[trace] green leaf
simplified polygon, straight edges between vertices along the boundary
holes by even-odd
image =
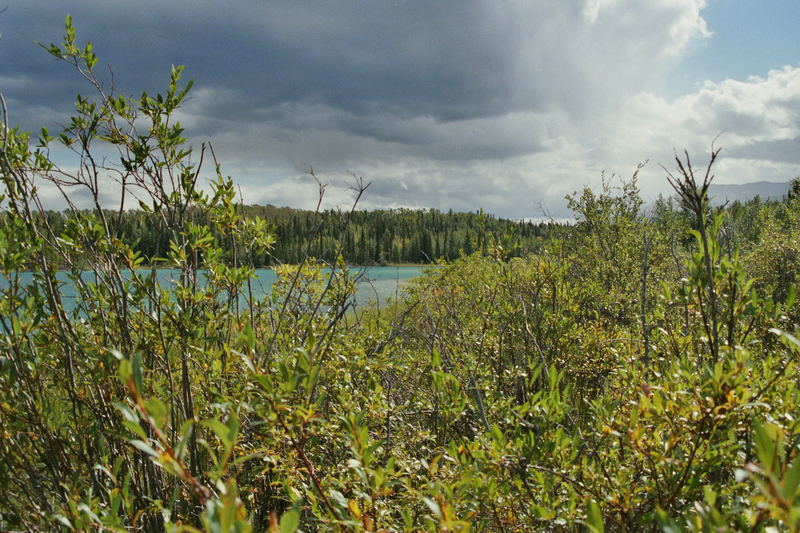
[[[152,399],[148,399],[145,403],[145,407],[148,413],[154,420],[158,427],[163,427],[167,420],[169,413],[165,404],[158,399],[154,398]]]
[[[141,451],[153,457],[157,457],[159,454],[150,445],[145,442],[141,440],[134,439],[129,441],[130,444]]]
[[[771,424],[766,424],[754,423],[754,438],[758,457],[760,462],[760,466],[767,472],[773,472],[777,471],[778,465],[778,451],[780,447],[779,440],[779,428]]]
[[[343,494],[339,491],[334,489],[330,489],[329,493],[331,497],[339,506],[343,508],[347,508],[347,501]]]
[[[203,421],[201,424],[211,429],[223,444],[227,452],[232,448],[237,436],[239,427],[238,418],[232,413],[227,423],[224,423],[217,419],[211,419]]]
[[[181,427],[181,436],[179,441],[175,447],[175,452],[178,459],[182,459],[187,449],[188,444],[192,434],[194,426],[194,421],[190,419],[184,422]]]
[[[58,522],[71,530],[75,529],[74,528],[69,520],[64,516],[60,514],[55,514],[50,517]]]
[[[279,524],[280,528],[280,533],[293,533],[298,530],[300,521],[300,516],[297,510],[291,509],[282,514]]]
[[[597,503],[593,499],[589,503],[587,519],[586,525],[592,533],[604,533],[605,529],[601,511]]]
[[[255,366],[249,356],[239,351],[235,350],[231,350],[231,352],[239,356],[243,362],[250,372],[256,372]]]
[[[148,438],[145,432],[138,422],[135,422],[131,420],[123,420],[123,425],[130,430],[134,434],[142,439]]]
[[[683,530],[663,509],[659,508],[656,511],[656,518],[659,525],[664,533],[683,533]]]
[[[652,398],[653,406],[657,414],[663,414],[663,405],[661,395],[659,391],[654,391]]]
[[[438,350],[434,348],[431,355],[431,361],[432,367],[437,369],[441,367],[441,356]]]
[[[130,360],[126,359],[122,359],[119,364],[117,373],[120,380],[123,384],[127,384],[127,381],[131,378],[132,372]]]
[[[441,518],[442,514],[441,515],[441,510],[439,505],[436,501],[432,499],[427,497],[422,497],[423,501],[434,514],[437,518]]]
[[[791,502],[797,492],[798,487],[800,484],[800,457],[796,457],[787,471],[782,484],[782,493],[783,498]]]
[[[227,446],[229,442],[228,433],[228,429],[226,425],[217,419],[211,419],[202,421],[202,425],[207,427],[211,429],[220,440],[223,444]]]
[[[244,329],[243,335],[243,339],[248,349],[249,354],[253,353],[255,348],[256,340],[255,335],[252,328],[248,322]]]
[[[142,361],[142,356],[140,352],[136,352],[133,356],[131,360],[131,366],[133,381],[135,388],[137,393],[141,395],[143,388]]]
[[[87,504],[83,503],[79,503],[76,508],[96,523],[101,523],[100,519],[91,509]]]

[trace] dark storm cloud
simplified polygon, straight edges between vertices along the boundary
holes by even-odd
[[[103,63],[113,64],[120,87],[154,89],[162,84],[170,63],[187,64],[187,72],[202,84],[221,85],[232,89],[237,96],[236,107],[222,105],[211,112],[248,117],[247,109],[268,108],[286,102],[312,102],[340,108],[359,115],[381,113],[403,117],[426,115],[443,121],[500,114],[528,104],[536,95],[521,103],[509,97],[507,84],[511,69],[508,39],[480,3],[459,1],[419,2],[364,2],[348,1],[339,2],[149,2],[28,2],[11,5],[0,21],[4,36],[2,46],[6,75],[25,74],[40,82],[29,98],[71,99],[71,93],[53,82],[66,76],[64,67],[57,67],[33,42],[58,42],[62,34],[64,13],[72,12],[80,41],[92,39]]]
[[[740,146],[735,147],[731,149],[728,155],[734,158],[773,161],[796,164],[800,164],[800,137],[796,138],[755,142]]]
[[[481,1],[309,2],[153,2],[120,3],[83,0],[66,4],[36,1],[11,6],[0,21],[4,36],[0,48],[6,66],[0,84],[13,109],[12,118],[32,130],[43,124],[52,128],[64,121],[76,93],[89,91],[76,74],[33,43],[60,42],[65,12],[72,13],[80,45],[91,38],[102,64],[112,66],[115,85],[121,92],[135,96],[144,89],[152,93],[164,87],[170,64],[185,64],[187,76],[197,79],[194,99],[186,108],[196,119],[185,121],[194,140],[226,138],[222,152],[244,156],[244,147],[300,167],[312,160],[326,166],[347,165],[363,157],[381,160],[411,156],[452,161],[516,156],[541,150],[540,128],[458,124],[464,121],[495,117],[517,111],[542,108],[560,91],[545,92],[546,84],[537,83],[521,91],[515,51],[526,37],[510,12],[500,12]],[[525,9],[526,14],[546,16],[548,9]]]

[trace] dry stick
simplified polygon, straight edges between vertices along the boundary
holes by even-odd
[[[335,263],[329,266],[330,270],[328,277],[328,279],[322,292],[318,298],[311,312],[311,316],[316,316],[321,306],[333,283],[333,281],[336,277],[336,268]],[[311,327],[308,327],[301,340],[301,344],[305,342],[311,332]],[[334,325],[333,321],[329,326]]]
[[[768,391],[777,381],[783,377],[790,365],[794,361],[794,357],[789,357],[777,372],[773,376],[767,384],[763,385],[753,397],[753,401],[759,401],[762,395]],[[789,350],[793,353],[795,350]]]
[[[89,149],[90,138],[81,139],[81,145],[83,153],[91,165],[91,170],[83,158],[84,167],[89,175],[91,181],[83,183],[90,189],[94,203],[107,235],[110,235],[110,228],[99,202],[99,188],[98,183],[99,169]],[[113,71],[112,75],[112,92],[107,95],[98,79],[90,70],[86,71],[82,68],[77,60],[69,61],[78,69],[79,73],[93,85],[103,102],[103,107],[108,115],[108,121],[107,126],[113,133],[119,130],[114,119],[114,112],[109,100],[113,95]],[[121,317],[124,323],[128,322],[129,313],[128,309],[127,294],[124,288],[124,282],[118,268],[112,264],[111,274],[119,288],[121,297]],[[125,176],[123,176],[120,206],[118,216],[118,227],[123,211],[126,186],[125,181]],[[133,345],[127,328],[122,328],[122,333],[129,346]],[[93,129],[100,124],[102,116],[98,116],[93,121],[89,129]],[[112,304],[116,307],[116,301]]]
[[[239,285],[229,284],[228,305],[233,304],[235,311],[235,315],[238,323],[240,317],[239,294]],[[230,239],[233,261],[233,268],[238,270],[238,248],[235,234],[231,231]],[[220,165],[217,160],[211,142],[209,146],[215,166],[217,176],[221,178]],[[252,292],[250,289],[250,315],[251,329],[255,331],[252,319]],[[241,192],[241,187],[239,187],[241,213],[243,217],[243,200]],[[229,322],[227,336],[230,340],[231,331],[231,327]],[[200,168],[199,165],[195,175],[199,175]],[[247,266],[252,266],[252,262]],[[248,277],[248,287],[250,286]]]
[[[668,181],[687,207],[695,214],[701,239],[702,251],[708,286],[707,292],[710,306],[709,314],[711,321],[711,330],[710,341],[713,361],[717,362],[719,344],[718,333],[717,298],[706,224],[707,220],[706,209],[708,198],[707,193],[714,176],[709,173],[721,149],[715,149],[712,142],[711,156],[705,172],[701,186],[698,188],[688,151],[684,150],[686,161],[685,165],[676,154],[675,159],[678,171],[682,178],[680,180],[667,170]]]
[[[679,495],[691,471],[694,460],[699,449],[704,445],[708,446],[709,439],[707,437],[701,440],[695,441],[689,456],[686,460],[686,464],[675,488],[665,503],[665,508],[671,505]],[[713,433],[719,424],[717,423],[713,423],[709,433]],[[703,427],[708,419],[708,415],[705,415],[701,422]]]
[[[2,110],[2,114],[3,128],[2,153],[4,161],[8,167],[8,171],[12,170],[11,169],[10,163],[7,157],[8,139],[9,130],[8,127],[8,119],[6,103],[2,92],[0,92],[0,109]]]

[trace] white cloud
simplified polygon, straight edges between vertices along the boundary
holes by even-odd
[[[800,67],[787,67],[771,71],[766,78],[754,77],[741,81],[728,79],[721,82],[706,82],[695,92],[670,100],[648,93],[641,93],[632,98],[617,117],[606,117],[614,137],[606,140],[607,148],[603,154],[611,164],[647,158],[671,168],[673,147],[681,152],[685,147],[700,162],[705,160],[713,139],[718,136],[717,146],[724,147],[716,174],[720,183],[743,183],[751,181],[786,181],[798,173],[800,140]],[[647,186],[654,191],[664,187],[663,172],[656,166],[643,174]]]

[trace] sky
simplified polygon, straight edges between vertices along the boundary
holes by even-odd
[[[348,206],[354,192],[348,189],[351,171],[372,183],[359,205],[365,209],[399,207],[486,211],[507,218],[567,217],[565,196],[586,186],[598,191],[602,180],[628,178],[639,164],[647,161],[638,178],[645,199],[669,192],[664,167],[673,168],[674,151],[688,150],[697,165],[705,163],[713,139],[723,150],[715,171],[718,183],[786,182],[800,174],[800,0],[242,0],[139,0],[135,2],[10,0],[0,18],[0,87],[9,107],[9,121],[34,131],[44,124],[53,132],[67,122],[75,94],[90,92],[75,73],[34,44],[60,42],[65,14],[72,14],[79,44],[92,40],[101,64],[113,70],[115,90],[126,95],[163,91],[171,64],[182,64],[196,85],[178,117],[195,145],[210,141],[224,172],[240,185],[245,202],[310,208],[317,204],[317,186],[307,172],[311,167],[328,186],[324,207]],[[60,207],[58,197],[44,185],[42,194],[52,207]],[[109,184],[107,199],[116,197]]]

